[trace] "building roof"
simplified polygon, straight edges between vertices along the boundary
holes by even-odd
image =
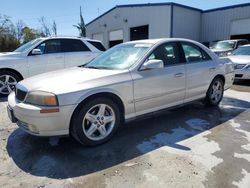
[[[170,2],[166,2],[168,3],[154,3],[138,4],[134,4],[118,5],[112,8],[99,16],[91,21],[87,24],[85,25],[87,26],[94,22],[105,15],[117,8],[121,8],[136,7],[144,7],[161,6],[168,6],[166,5],[172,6],[176,6],[192,10],[197,11],[204,13],[223,10],[229,9],[242,7],[249,6],[250,6],[250,3],[239,4],[230,6],[223,7],[217,8],[206,10],[204,10],[188,6],[176,3]]]

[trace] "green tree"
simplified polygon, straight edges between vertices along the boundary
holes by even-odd
[[[26,28],[25,26],[22,30],[23,36],[23,43],[26,43],[41,36],[41,34],[37,31],[33,29],[26,26]]]
[[[79,30],[79,35],[82,37],[86,37],[86,28],[84,20],[82,14],[81,5],[80,7],[80,23],[76,24],[78,25],[72,25],[75,27]]]

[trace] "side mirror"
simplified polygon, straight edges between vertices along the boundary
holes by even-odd
[[[164,64],[162,60],[154,59],[150,60],[149,60],[144,63],[141,68],[141,70],[145,70],[156,69],[164,68]]]
[[[41,55],[42,53],[40,49],[33,49],[31,53],[33,55]]]

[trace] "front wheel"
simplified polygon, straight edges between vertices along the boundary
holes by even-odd
[[[224,91],[224,83],[222,79],[220,78],[215,78],[212,82],[206,94],[205,103],[208,106],[218,106],[221,101],[223,97]]]
[[[116,131],[119,125],[120,121],[120,114],[119,109],[116,103],[109,99],[105,98],[96,98],[86,103],[81,107],[79,111],[74,114],[72,123],[71,128],[71,133],[74,138],[82,144],[91,146],[100,144],[105,142],[109,140],[113,135]]]
[[[17,83],[21,80],[16,74],[10,71],[0,71],[0,97],[4,97],[8,96],[11,92],[15,90],[15,87]]]

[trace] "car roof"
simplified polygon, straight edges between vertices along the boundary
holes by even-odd
[[[148,39],[140,40],[125,42],[128,43],[133,44],[134,42],[134,44],[138,43],[142,43],[155,44],[164,42],[168,42],[181,41],[185,41],[187,42],[198,43],[195,41],[183,38],[159,38],[157,39]]]
[[[247,39],[234,39],[230,40],[226,40],[216,41],[219,42],[228,42],[233,41],[231,42],[243,41],[247,41]]]
[[[78,39],[90,41],[97,42],[102,42],[98,40],[97,40],[84,37],[80,37],[70,36],[53,36],[49,37],[41,37],[39,38],[44,40],[49,39]]]

